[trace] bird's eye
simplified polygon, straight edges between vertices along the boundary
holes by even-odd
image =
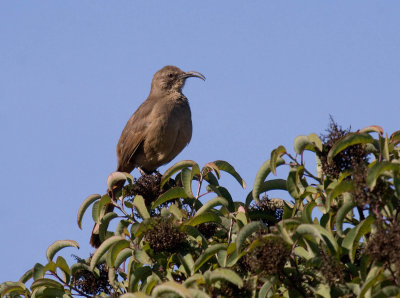
[[[168,73],[168,77],[171,78],[173,77],[173,74],[172,73]]]

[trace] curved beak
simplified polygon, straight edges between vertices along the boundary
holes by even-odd
[[[198,72],[193,71],[189,71],[184,73],[179,77],[182,78],[186,78],[184,79],[191,77],[196,77],[201,79],[205,81],[205,79],[206,79],[204,75]]]

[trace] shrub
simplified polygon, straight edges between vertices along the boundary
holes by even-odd
[[[77,242],[70,240],[55,241],[47,250],[48,264],[37,264],[22,276],[19,282],[5,282],[0,285],[1,296],[58,297],[85,296],[117,297],[251,297],[392,297],[400,294],[399,282],[400,274],[400,223],[398,214],[400,209],[400,130],[388,137],[379,126],[371,126],[355,132],[344,130],[332,121],[326,135],[319,137],[315,134],[297,137],[294,142],[294,155],[281,145],[271,152],[270,159],[264,162],[257,173],[252,190],[244,201],[234,201],[228,190],[219,184],[221,175],[228,173],[244,187],[245,183],[236,170],[227,162],[220,160],[208,163],[202,169],[195,161],[181,161],[169,168],[162,176],[158,173],[135,179],[128,173],[112,173],[107,181],[109,192],[103,195],[92,195],[85,199],[78,212],[79,228],[84,214],[91,205],[94,221],[100,224],[100,247],[86,260],[78,258],[75,264],[69,265],[63,257],[55,255],[66,246],[78,247]],[[303,157],[305,151],[311,152],[316,158],[316,170],[306,167]],[[270,190],[282,190],[288,193],[290,200],[267,197]],[[278,167],[286,167],[289,171],[285,179],[276,177]],[[104,213],[109,203],[115,205],[114,212]],[[115,231],[108,231],[111,220],[117,222]],[[127,183],[123,188],[119,187],[123,182]],[[25,285],[32,280],[30,287]]]

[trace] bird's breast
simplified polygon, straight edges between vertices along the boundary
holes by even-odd
[[[192,130],[191,111],[187,100],[173,100],[155,105],[151,115],[152,121],[149,123],[147,135],[144,145],[144,152],[146,152],[146,159],[152,163],[164,164],[169,162],[178,155],[189,142],[191,140]]]

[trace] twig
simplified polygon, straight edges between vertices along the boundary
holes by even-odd
[[[191,213],[192,217],[194,215],[195,205],[197,200],[199,199],[200,195],[199,196],[201,187],[203,180],[203,176],[201,172],[200,174],[199,180],[198,187],[195,199],[194,199],[192,208]]]
[[[303,167],[305,173],[306,173],[308,177],[312,178],[320,183],[322,183],[320,178],[319,178],[315,176],[304,167],[304,169]],[[297,166],[304,166],[303,161],[302,162],[300,165],[298,162],[291,154],[287,153],[286,154],[290,159],[294,161]]]
[[[233,223],[233,218],[231,218],[230,229],[229,227],[228,238],[228,244],[230,243],[231,239],[232,230],[234,222]]]
[[[79,295],[90,298],[91,296],[88,295],[76,288],[71,285],[65,283],[55,272],[51,272],[51,276],[52,275],[56,278],[65,286],[69,287],[71,291],[73,290],[77,292]]]

